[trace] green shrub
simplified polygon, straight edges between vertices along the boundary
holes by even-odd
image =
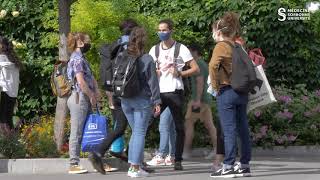
[[[0,154],[1,154],[6,158],[13,159],[17,158],[21,158],[25,157],[26,153],[26,151],[23,143],[20,139],[20,134],[17,132],[13,132],[8,135],[9,136],[0,135]]]

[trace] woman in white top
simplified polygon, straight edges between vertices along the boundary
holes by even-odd
[[[13,115],[14,106],[17,98],[19,86],[19,71],[22,66],[22,64],[14,52],[12,44],[9,40],[5,38],[0,36],[0,90],[1,94],[0,101],[0,129],[4,132],[2,133],[6,135],[14,128],[12,119]]]

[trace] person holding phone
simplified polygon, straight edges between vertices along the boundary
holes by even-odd
[[[191,99],[187,106],[187,110],[185,118],[185,134],[186,132],[184,147],[184,158],[189,158],[191,153],[192,143],[194,135],[194,125],[199,118],[200,120],[208,131],[210,136],[213,147],[213,152],[216,145],[217,138],[216,135],[216,129],[213,123],[213,120],[211,108],[211,96],[206,92],[208,88],[207,80],[209,75],[208,66],[202,57],[201,48],[197,44],[189,45],[189,49],[193,57],[196,61],[199,67],[200,72],[192,76],[191,77]],[[212,158],[214,157],[209,157]]]

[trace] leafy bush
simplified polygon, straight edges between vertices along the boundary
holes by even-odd
[[[57,149],[54,140],[53,128],[54,118],[48,116],[44,116],[40,118],[40,122],[37,123],[32,125],[26,125],[23,129],[21,134],[21,138],[25,145],[27,152],[27,156],[30,157],[44,158],[45,157],[57,157],[58,155]]]
[[[289,8],[305,8],[306,0],[294,0],[290,1],[284,0],[259,1],[255,0],[239,0],[235,1],[205,0],[196,1],[190,0],[171,0],[173,1],[160,0],[156,1],[152,0],[139,1],[135,0],[135,4],[138,5],[139,11],[147,16],[151,16],[157,19],[172,18],[176,24],[174,33],[177,40],[187,43],[187,44],[197,42],[203,46],[207,54],[208,59],[214,45],[211,35],[211,23],[222,16],[224,12],[231,11],[239,12],[240,18],[243,29],[243,35],[247,42],[249,48],[257,47],[262,48],[263,53],[267,59],[267,69],[268,77],[272,85],[279,85],[284,84],[289,87],[293,88],[295,84],[306,84],[308,89],[314,89],[320,86],[320,66],[318,62],[320,58],[320,32],[319,25],[320,11],[311,15],[311,21],[288,21],[282,22],[278,21],[278,16],[277,12],[280,7]]]
[[[26,151],[23,142],[21,142],[20,138],[20,134],[16,132],[13,132],[8,135],[9,136],[0,135],[0,154],[1,154],[7,158],[11,158],[9,159],[16,158],[21,158],[25,157],[26,153]]]

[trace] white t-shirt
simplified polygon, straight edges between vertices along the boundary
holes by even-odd
[[[176,66],[180,72],[184,66],[186,62],[191,61],[193,58],[188,48],[182,44],[181,44],[178,58],[177,58],[175,62],[174,57],[175,45],[170,48],[171,49],[166,49],[166,50],[162,48],[162,45],[160,45],[159,52],[158,64],[161,71],[161,75],[159,79],[160,93],[173,92],[176,90],[180,90],[184,89],[183,82],[181,77],[177,78],[173,76],[173,74],[169,72],[170,68],[174,68]],[[157,59],[155,55],[155,50],[156,46],[153,46],[150,51],[149,53],[153,58],[156,63]]]

